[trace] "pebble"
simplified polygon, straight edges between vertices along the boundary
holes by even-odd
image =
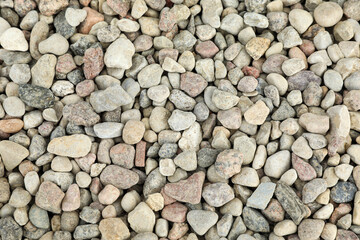
[[[324,221],[320,220],[310,219],[304,219],[306,220],[302,221],[298,228],[298,234],[300,239],[315,239],[319,238],[321,234],[325,224]]]
[[[130,233],[128,228],[125,224],[121,218],[108,218],[100,221],[99,226],[99,230],[101,234],[104,239],[115,239],[113,238],[121,239],[125,239],[130,237]]]
[[[38,191],[36,194],[35,201],[36,205],[43,209],[53,213],[60,213],[61,211],[61,203],[65,195],[57,185],[53,183],[48,181],[44,181],[40,186]]]
[[[69,44],[67,40],[60,34],[56,34],[58,33],[51,35],[50,37],[45,40],[40,42],[38,46],[39,52],[43,54],[47,54],[48,53],[57,55],[61,55],[65,54],[68,50],[69,48]]]
[[[152,232],[153,229],[155,225],[155,214],[145,202],[141,202],[136,206],[134,210],[130,212],[127,219],[129,223],[131,228],[138,233],[148,232]]]
[[[47,148],[47,150],[51,153],[62,156],[66,156],[75,158],[76,157],[82,157],[88,154],[90,150],[91,146],[91,141],[89,137],[85,135],[81,134],[74,134],[74,135],[55,138],[51,140]]]
[[[339,22],[343,15],[343,11],[341,7],[336,3],[332,2],[325,2],[320,4],[315,8],[314,13],[314,18],[315,20],[320,26],[325,27],[330,27],[334,26],[337,22]]]
[[[270,111],[268,107],[266,105],[262,100],[259,100],[244,113],[244,117],[247,122],[251,124],[258,125],[260,125],[264,123]]]
[[[202,210],[192,210],[188,212],[187,217],[186,217],[188,222],[192,228],[197,234],[201,236],[205,234],[211,227],[215,225],[218,219],[218,215],[215,213],[210,211]]]
[[[245,207],[243,210],[243,217],[245,225],[251,230],[253,231],[260,232],[270,232],[270,227],[268,222],[262,214],[256,210],[253,209],[249,207]]]
[[[273,195],[275,190],[276,184],[269,182],[265,183],[261,183],[247,200],[247,206],[250,207],[263,210],[266,208],[271,199]]]
[[[70,25],[74,27],[76,27],[81,24],[80,23],[84,21],[87,15],[87,13],[86,11],[82,9],[79,9],[71,8],[70,7],[66,9],[65,16],[66,20],[69,24]]]
[[[29,151],[21,145],[12,141],[4,140],[0,142],[0,153],[2,160],[3,165],[5,166],[6,170],[11,171],[15,168],[29,155]]]
[[[209,205],[214,207],[218,207],[222,206],[233,199],[234,197],[234,193],[232,189],[228,184],[224,183],[214,183],[204,187],[202,194],[202,196]]]
[[[266,51],[269,48],[270,44],[270,40],[266,38],[256,37],[257,38],[253,38],[249,41],[247,43],[245,47],[245,48],[247,52],[254,60],[258,60]]]
[[[303,33],[309,28],[313,21],[313,19],[312,15],[308,12],[302,9],[293,9],[289,14],[289,21],[292,26],[301,34]]]
[[[117,68],[128,69],[132,66],[132,56],[133,56],[135,52],[135,48],[133,44],[128,39],[120,37],[109,46],[104,56],[104,62],[107,67]]]
[[[357,190],[356,185],[350,182],[339,182],[331,189],[331,193],[330,196],[333,201],[337,203],[343,203],[352,201],[354,198]]]
[[[29,49],[29,45],[25,38],[24,34],[23,33],[20,29],[13,27],[11,27],[2,32],[1,36],[0,37],[0,43],[3,48],[10,51],[20,51],[24,52],[28,50]]]
[[[123,189],[127,189],[131,187],[139,182],[139,175],[133,171],[114,165],[108,165],[108,166],[104,168],[100,175],[100,179],[103,184],[109,184],[113,185],[118,188]]]

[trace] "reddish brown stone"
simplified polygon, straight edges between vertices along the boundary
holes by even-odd
[[[66,74],[70,72],[76,68],[76,65],[71,54],[68,53],[58,57],[58,60],[56,66],[56,71],[59,73]]]
[[[194,97],[198,96],[200,93],[204,91],[208,84],[207,82],[201,75],[190,72],[186,72],[186,73],[181,74],[180,87],[180,89],[186,92],[189,96]]]
[[[14,133],[18,132],[23,128],[24,124],[24,122],[20,119],[6,119],[4,120],[0,120],[0,131],[4,132],[5,133]]]
[[[91,166],[95,161],[96,159],[96,155],[94,153],[90,153],[85,156],[80,158],[75,158],[75,160],[79,167],[84,171],[88,173],[90,172]]]
[[[31,0],[14,0],[14,9],[16,12],[20,17],[24,17],[28,12],[35,9],[36,8],[36,4],[35,1]]]
[[[136,144],[136,148],[135,165],[137,167],[145,167],[145,163],[146,149],[146,142],[144,141],[140,141],[140,142]]]
[[[353,232],[349,230],[338,229],[337,233],[336,240],[359,240],[358,236]]]
[[[168,237],[170,240],[177,240],[184,236],[188,231],[189,229],[188,224],[184,223],[174,223],[172,228],[169,232]]]
[[[89,96],[94,90],[95,92],[95,84],[93,80],[84,80],[76,85],[76,92],[78,96],[83,97]]]
[[[310,56],[315,50],[315,47],[312,41],[305,39],[303,39],[303,43],[299,46],[300,48],[306,56]]]
[[[87,49],[85,52],[83,60],[84,64],[83,71],[84,69],[84,74],[86,79],[92,79],[96,77],[102,70],[104,66],[104,56],[102,48],[100,45],[95,46],[97,47],[92,47]]]
[[[109,184],[113,185],[118,188],[123,189],[127,189],[135,185],[139,182],[139,175],[133,171],[126,169],[116,165],[108,165],[102,172],[100,176],[100,181],[101,179],[102,184],[106,185]]]
[[[24,176],[27,174],[27,173],[32,171],[39,172],[39,167],[35,165],[35,164],[28,160],[24,160],[24,162],[23,160],[19,166],[18,165],[19,170],[23,177]]]
[[[161,213],[162,218],[163,218],[171,222],[176,222],[180,223],[185,221],[186,218],[187,208],[186,206],[180,203],[176,202],[175,203],[168,205],[164,207]]]
[[[67,0],[40,0],[38,8],[39,8],[41,14],[45,15],[46,16],[51,16],[57,13],[61,10],[65,8],[69,5],[69,1]]]
[[[216,55],[219,51],[219,49],[213,42],[209,40],[210,41],[200,42],[200,43],[196,45],[195,50],[197,53],[201,55],[201,57],[206,58],[211,58]]]
[[[77,210],[80,206],[80,190],[77,184],[72,184],[68,189],[62,202],[62,210],[65,211],[73,211]]]
[[[309,181],[316,178],[317,175],[315,170],[310,164],[306,162],[296,155],[297,154],[292,153],[292,165],[293,167],[296,171],[300,180],[305,181]]]
[[[347,214],[351,212],[352,209],[350,204],[344,203],[340,203],[339,206],[335,208],[329,220],[331,223],[336,224],[339,219]]]
[[[281,205],[279,201],[275,199],[271,199],[268,205],[265,210],[262,210],[262,214],[269,220],[273,222],[279,222],[283,220],[285,215],[285,212]]]
[[[87,16],[85,20],[80,24],[79,28],[79,32],[84,34],[88,34],[90,31],[93,25],[94,25],[99,22],[104,21],[104,16],[95,10],[91,8],[87,7],[82,8],[87,12]]]
[[[35,202],[37,206],[43,209],[53,213],[60,213],[61,211],[61,202],[65,195],[57,185],[53,183],[48,181],[44,181],[40,186],[37,193],[36,192]]]
[[[117,13],[122,17],[125,17],[130,8],[130,0],[107,0],[107,3],[111,9]]]
[[[245,76],[253,76],[254,78],[258,78],[260,76],[260,72],[257,68],[248,66],[246,66],[242,68],[242,72],[243,72]]]
[[[205,179],[205,173],[203,172],[198,172],[196,173],[195,173],[185,180],[182,180],[178,182],[174,183],[170,183],[166,184],[164,188],[164,192],[169,196],[177,200],[177,201],[186,202],[193,204],[195,204],[199,203],[201,199],[202,189],[203,184]]]
[[[130,169],[134,166],[135,150],[133,146],[123,143],[121,143],[114,146],[110,149],[110,156],[114,164],[121,166],[125,168]]]
[[[164,192],[164,188],[162,188],[160,192],[162,195],[164,199],[164,204],[165,206],[173,203],[177,201],[173,198],[169,196]]]
[[[100,191],[101,191],[103,187],[101,183],[99,178],[97,177],[95,178],[93,178],[91,183],[90,188],[91,193],[96,194],[94,195],[98,195]]]

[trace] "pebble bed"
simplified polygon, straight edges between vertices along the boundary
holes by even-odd
[[[42,0],[0,0],[0,240],[70,240],[74,239],[109,240],[360,240],[360,0]]]

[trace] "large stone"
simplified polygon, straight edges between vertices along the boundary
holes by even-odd
[[[92,142],[91,143],[91,139],[87,136],[83,134],[74,134],[74,135],[55,138],[50,141],[47,147],[47,151],[54,154],[62,156],[73,157],[73,158],[82,157],[86,156],[90,151]]]
[[[131,227],[135,232],[139,233],[148,232],[152,232],[155,225],[155,215],[153,211],[151,209],[145,202],[140,202],[135,208],[135,209],[128,214],[128,223],[129,221]]]
[[[2,160],[3,164],[4,164],[7,171],[11,171],[19,165],[25,158],[29,156],[29,152],[26,148],[19,144],[11,141],[5,140],[1,141],[0,142],[0,153]]]
[[[0,219],[0,235],[2,239],[11,240],[21,240],[23,235],[23,231],[22,229],[15,221],[11,216],[9,216]]]
[[[201,236],[205,234],[213,225],[215,225],[218,219],[218,215],[215,212],[203,210],[191,210],[187,215],[187,220],[190,225],[195,232],[199,235]]]

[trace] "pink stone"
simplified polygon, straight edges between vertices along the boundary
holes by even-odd
[[[335,208],[329,220],[330,222],[331,223],[336,224],[339,219],[347,214],[351,212],[352,208],[350,204],[346,203],[342,203],[337,207]]]
[[[164,190],[165,194],[179,201],[183,202],[187,202],[192,204],[196,204],[200,202],[201,198],[202,188],[205,178],[205,173],[200,171],[195,173],[185,180],[181,180],[181,181],[174,183],[169,183],[165,185]]]
[[[134,147],[128,144],[122,143],[121,143],[114,146],[110,149],[110,156],[112,160],[113,163],[120,166],[125,168],[130,169],[134,166],[135,151]]]
[[[65,211],[73,211],[77,210],[80,206],[80,190],[77,184],[72,184],[68,189],[62,202],[62,210]]]
[[[165,206],[173,203],[177,201],[173,198],[169,196],[164,192],[164,188],[162,188],[160,192],[162,195],[164,199],[164,204]]]
[[[98,198],[100,203],[105,205],[109,205],[113,203],[117,200],[120,195],[120,190],[114,186],[109,184],[107,185],[106,185],[104,189],[98,194]]]
[[[204,91],[208,84],[207,82],[201,75],[190,72],[186,72],[186,73],[181,74],[180,87],[180,89],[186,92],[189,96],[194,97],[198,96],[200,93]]]
[[[68,6],[69,5],[69,1],[67,0],[55,0],[57,1],[51,0],[40,0],[39,3],[38,7],[40,11],[40,13],[46,16],[51,16],[57,13]]]
[[[80,33],[87,34],[89,33],[93,25],[94,25],[99,22],[104,21],[104,16],[95,10],[91,8],[87,7],[82,8],[87,12],[87,16],[85,20],[80,24],[79,29],[78,29]],[[54,0],[49,0],[52,1]]]
[[[217,117],[220,122],[225,128],[230,129],[236,129],[240,128],[242,120],[242,114],[240,108],[236,107],[234,107],[228,110],[222,110],[218,112]]]
[[[91,193],[96,194],[94,195],[98,195],[100,191],[101,191],[103,187],[101,183],[99,178],[97,177],[95,178],[93,178],[91,183],[90,188]]]
[[[292,165],[293,167],[296,171],[300,180],[305,181],[309,181],[316,178],[316,172],[314,168],[308,163],[303,160],[295,154],[293,152],[292,154]]]
[[[122,17],[125,17],[130,8],[130,0],[107,0],[107,3],[111,9],[117,13]]]
[[[228,149],[230,150],[225,150],[218,154],[215,164],[215,170],[217,174],[224,178],[228,179],[241,171],[241,167],[243,160],[243,154],[238,150],[232,149]]]
[[[85,97],[90,95],[91,93],[95,91],[95,84],[93,80],[84,80],[76,85],[76,94],[81,97]]]
[[[161,213],[162,218],[163,218],[171,222],[176,222],[180,223],[185,221],[186,218],[187,208],[186,206],[180,203],[176,202],[175,203],[168,205],[164,207]]]
[[[75,160],[79,167],[84,171],[88,173],[90,172],[91,166],[95,161],[96,159],[96,155],[94,153],[90,153],[85,156],[80,158],[75,158]]]
[[[56,66],[56,71],[59,73],[66,74],[70,72],[76,68],[76,65],[71,54],[68,53],[58,57],[58,60]]]
[[[254,78],[258,78],[260,76],[260,72],[257,68],[248,66],[246,66],[242,68],[242,72],[243,72],[245,76],[253,76]]]
[[[216,55],[219,51],[219,49],[212,41],[208,40],[209,41],[201,42],[195,46],[195,50],[197,53],[201,55],[201,57],[206,58],[211,58]]]
[[[174,26],[176,23],[176,18],[175,14],[168,9],[163,9],[160,14],[159,27],[160,30],[166,32],[170,31]]]
[[[168,237],[168,239],[173,240],[177,240],[181,238],[188,232],[189,228],[188,224],[184,223],[174,223],[172,228],[169,232]]]
[[[57,185],[52,182],[46,181],[44,181],[40,186],[37,193],[36,192],[35,201],[36,205],[41,208],[50,212],[55,213],[60,213],[61,211],[61,203],[65,195]]]
[[[91,47],[86,50],[84,56],[83,60],[84,64],[83,71],[84,69],[84,74],[86,79],[92,79],[96,77],[102,70],[104,66],[104,56],[102,48],[99,44],[95,47]]]
[[[136,148],[135,165],[137,167],[145,167],[146,148],[146,142],[144,141],[140,141],[140,142],[136,144]]]

